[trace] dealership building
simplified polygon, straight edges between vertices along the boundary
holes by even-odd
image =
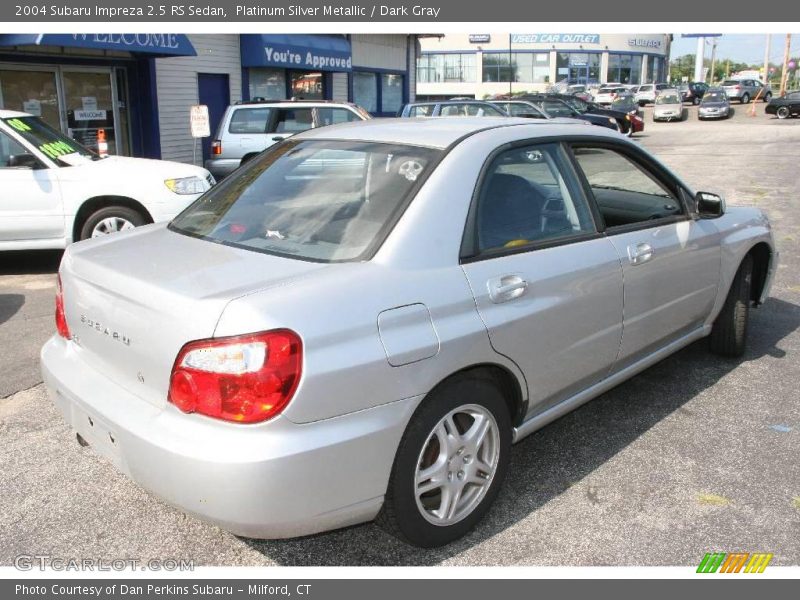
[[[199,163],[210,154],[210,137],[195,141],[190,134],[190,106],[200,104],[208,106],[213,134],[228,104],[255,98],[270,100],[298,98],[357,102],[375,116],[393,116],[402,105],[415,97],[414,67],[418,50],[417,36],[404,34],[303,35],[281,34],[0,34],[0,108],[34,113],[57,129],[95,149],[99,130],[103,129],[111,154],[156,158]]]
[[[481,98],[490,95],[527,91],[543,91],[555,83],[565,81],[582,84],[614,82],[631,84],[667,81],[671,34],[530,33],[495,33],[451,34],[420,39],[420,54],[417,60],[417,99],[436,99],[463,96]]]

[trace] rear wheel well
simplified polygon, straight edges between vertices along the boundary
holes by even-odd
[[[527,408],[527,403],[523,398],[523,394],[517,377],[506,368],[495,364],[479,364],[462,369],[450,375],[435,386],[428,395],[444,387],[455,377],[467,374],[487,378],[494,382],[499,388],[507,406],[512,425],[517,426],[523,421]]]
[[[120,196],[98,196],[86,200],[79,209],[75,217],[72,233],[72,240],[75,241],[79,239],[81,230],[87,219],[99,209],[110,206],[123,206],[136,211],[145,219],[147,223],[152,223],[153,219],[147,209],[140,203],[132,198]]]
[[[240,162],[240,166],[244,164],[250,160],[258,156],[259,152],[253,152],[251,153],[245,154],[242,158]]]
[[[747,253],[753,257],[752,285],[751,290],[751,299],[754,303],[758,303],[767,281],[770,265],[772,252],[768,244],[764,242],[759,242]]]

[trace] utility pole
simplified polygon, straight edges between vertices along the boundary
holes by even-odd
[[[713,86],[714,80],[715,58],[717,43],[717,38],[714,38],[712,42],[712,49],[710,71],[709,80],[709,84]]]
[[[779,96],[784,96],[785,95],[788,77],[788,64],[790,55],[791,43],[791,34],[787,32],[786,39],[781,78]]]
[[[769,58],[771,42],[771,34],[766,34],[766,42],[764,60],[764,85],[768,84],[769,78]]]

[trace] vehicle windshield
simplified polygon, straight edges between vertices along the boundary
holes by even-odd
[[[702,104],[716,103],[720,103],[724,102],[728,99],[725,93],[719,92],[707,92],[703,97],[701,101]]]
[[[631,107],[634,103],[633,97],[627,96],[617,97],[617,98],[613,100],[612,104],[612,108],[626,108]]]
[[[100,157],[74,140],[65,136],[37,117],[29,116],[3,118],[4,123],[19,134],[23,138],[51,159],[56,160],[69,155],[77,155],[97,161]]]
[[[369,259],[386,237],[419,185],[442,152],[422,147],[355,141],[292,140],[281,144],[247,163],[237,175],[229,177],[193,204],[171,222],[170,229],[189,235],[258,252],[321,262],[343,262]]]
[[[673,93],[662,93],[657,96],[655,100],[655,104],[680,104],[681,102],[677,94]]]

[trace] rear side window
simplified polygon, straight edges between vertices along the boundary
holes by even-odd
[[[348,122],[362,120],[356,113],[344,108],[334,108],[318,108],[317,111],[319,126],[322,126]]]
[[[474,249],[480,253],[517,248],[583,233],[590,233],[595,231],[589,208],[576,194],[571,193],[562,172],[556,145],[540,145],[516,148],[500,153],[492,162],[483,179],[476,206]]]
[[[266,133],[270,120],[272,109],[264,107],[240,108],[233,111],[228,130],[232,134],[251,134]]]
[[[544,100],[541,105],[544,110],[552,117],[573,117],[573,111],[566,104],[556,100]]]
[[[424,117],[431,116],[433,108],[433,105],[419,105],[410,107],[408,115],[410,117]]]
[[[297,133],[313,128],[312,108],[305,108],[303,109],[278,109],[274,128],[271,133]]]
[[[682,214],[681,204],[665,186],[643,166],[617,151],[609,148],[587,147],[574,147],[573,151],[577,162],[588,182],[605,225],[610,228],[676,216]]]

